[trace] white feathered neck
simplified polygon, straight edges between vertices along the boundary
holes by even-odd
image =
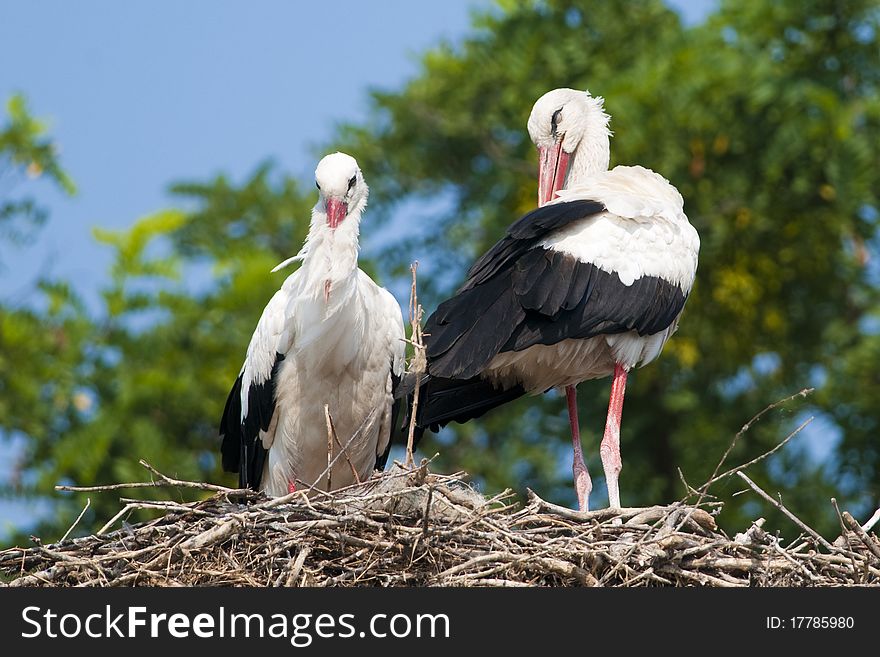
[[[359,226],[362,214],[366,206],[366,199],[362,199],[350,210],[346,217],[335,230],[328,226],[324,201],[320,200],[313,208],[309,232],[299,253],[278,264],[271,272],[276,272],[298,261],[302,261],[301,274],[307,277],[306,288],[319,287],[322,294],[324,281],[339,283],[356,272],[359,248]]]

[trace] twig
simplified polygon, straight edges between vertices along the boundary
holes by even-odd
[[[325,417],[328,429],[328,435],[332,435],[333,439],[340,449],[351,470],[355,484],[356,486],[362,482],[357,471],[347,453],[347,450],[342,445],[339,439],[329,411],[329,407],[325,404]],[[329,479],[328,481],[328,491],[333,489],[329,486]]]
[[[719,475],[715,476],[701,486],[700,490],[704,492],[712,484],[716,482],[739,472],[765,459],[783,447],[793,438],[815,419],[813,415],[807,419],[773,448],[753,459],[745,463],[730,469]]]
[[[199,487],[205,490],[213,490],[217,492],[221,492],[228,493],[235,492],[235,489],[230,489],[226,487],[209,484],[204,484],[192,485],[195,483],[171,478],[160,472],[145,460],[141,459],[137,462],[150,472],[161,479],[165,484],[184,487]]]
[[[824,538],[798,518],[781,503],[768,494],[756,484],[746,475],[742,472],[735,473],[742,479],[756,492],[763,498],[774,506],[799,527],[810,535],[824,547],[831,552],[835,552],[839,550],[833,546]]]
[[[859,525],[849,512],[844,511],[842,514],[842,519],[846,526],[855,533],[870,551],[875,556],[880,560],[880,547],[866,532],[863,527]]]
[[[85,486],[57,485],[53,488],[57,491],[76,492],[101,492],[145,488],[160,488],[171,487],[186,488],[223,493],[234,495],[240,495],[247,494],[249,489],[236,489],[200,482],[189,482],[170,479],[165,481],[134,482],[104,485]]]
[[[195,506],[198,503],[186,503],[182,504],[174,501],[163,500],[157,501],[140,500],[122,497],[120,501],[129,505],[132,510],[139,509],[155,509],[188,513],[198,515],[210,515],[208,512],[201,510]]]
[[[418,260],[411,264],[412,281],[409,308],[410,323],[412,328],[411,341],[414,350],[412,360],[410,364],[410,370],[415,376],[412,406],[410,410],[410,421],[408,431],[406,454],[406,464],[409,468],[414,466],[413,448],[417,414],[418,410],[421,379],[427,368],[426,358],[421,323],[423,308],[418,304],[417,289],[417,276]]]
[[[767,413],[785,403],[799,397],[805,397],[814,391],[814,388],[805,388],[798,392],[785,398],[772,403],[750,419],[737,433],[724,453],[715,468],[709,480],[701,486],[699,490],[703,493],[707,490],[710,485],[720,479],[730,475],[747,466],[765,457],[783,445],[801,430],[806,423],[800,427],[774,449],[750,463],[731,470],[718,477],[718,473],[739,440],[751,427],[755,423]]]
[[[692,487],[686,479],[680,467],[677,468],[679,478],[685,487],[688,496],[695,495],[699,496],[700,492]]]
[[[327,477],[327,490],[332,492],[332,481],[333,447],[333,436],[334,430],[329,411],[329,407],[326,403],[324,406],[325,417],[327,429],[327,465],[326,469]]]
[[[306,559],[311,552],[311,548],[308,546],[303,546],[300,550],[297,556],[290,573],[286,579],[285,586],[290,587],[294,585],[299,577]]]
[[[157,470],[144,460],[139,460],[139,464],[158,477],[160,481],[123,483],[107,485],[91,486],[81,486],[55,485],[56,491],[84,492],[109,491],[115,490],[141,488],[155,488],[168,486],[218,492],[228,494],[247,494],[249,489],[234,489],[222,486],[200,482],[195,482],[175,479],[168,477]]]
[[[128,504],[116,514],[103,526],[98,530],[97,535],[103,534],[111,527],[124,515],[132,510],[132,504]]]
[[[820,578],[813,574],[805,564],[799,563],[780,545],[778,539],[774,539],[772,542],[773,549],[807,577],[811,582],[816,583],[820,581]]]
[[[847,535],[847,527],[844,520],[837,503],[836,498],[832,497],[831,502],[837,514],[842,531],[840,538],[835,540],[835,544],[840,543],[848,548],[850,548],[849,541]],[[850,559],[854,574],[858,572],[858,567],[856,563],[856,554],[850,549],[846,549],[846,553]]]
[[[62,537],[59,542],[63,542],[70,534],[77,525],[84,515],[90,506],[90,498],[87,498],[86,504],[74,522],[65,533]]]
[[[429,524],[429,515],[431,510],[431,506],[433,494],[433,487],[429,486],[423,513],[422,532],[422,537],[426,538],[428,534]]]
[[[733,583],[727,581],[701,572],[693,572],[682,568],[674,564],[665,564],[658,569],[661,572],[668,574],[676,575],[704,586],[727,587],[744,587],[748,585],[747,582]]]
[[[670,507],[657,506],[651,507],[618,508],[614,509],[609,508],[590,511],[578,511],[548,502],[539,497],[535,492],[527,488],[528,500],[539,509],[565,518],[582,522],[596,521],[601,522],[617,518],[624,520],[635,517],[641,514],[649,513],[656,519],[671,511]]]
[[[228,520],[213,526],[197,535],[182,542],[178,546],[184,553],[208,547],[225,541],[238,532],[241,527],[239,520],[233,517]]]

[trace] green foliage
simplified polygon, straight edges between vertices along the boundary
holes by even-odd
[[[30,115],[23,95],[17,94],[9,99],[6,106],[8,117],[4,125],[0,125],[0,176],[23,177],[34,179],[45,176],[66,193],[72,196],[76,191],[75,185],[58,161],[55,144],[46,136],[47,129],[45,122],[34,118]],[[32,229],[44,223],[46,218],[46,211],[36,203],[30,195],[19,198],[0,198],[0,238],[15,243],[23,242],[33,237]]]
[[[26,437],[45,454],[61,443],[64,435],[81,420],[75,403],[80,402],[80,380],[83,372],[82,347],[91,329],[90,320],[65,283],[42,282],[39,286],[40,309],[0,306],[0,438],[15,434]],[[0,243],[19,244],[33,238],[38,227],[46,220],[47,212],[34,199],[34,180],[45,177],[68,194],[75,194],[75,186],[58,161],[54,144],[47,135],[45,123],[30,116],[23,96],[15,95],[6,103],[7,117],[0,127],[0,176],[4,183],[0,191]],[[36,495],[37,486],[22,464],[14,464],[8,484],[0,489],[1,497]],[[24,180],[27,194],[14,193]]]

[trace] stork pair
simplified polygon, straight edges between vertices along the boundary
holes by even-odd
[[[601,98],[570,89],[557,89],[542,96],[533,106],[527,129],[539,152],[538,208],[512,224],[506,235],[473,265],[458,293],[442,303],[426,322],[425,335],[428,376],[423,380],[416,420],[418,431],[469,420],[524,394],[540,394],[552,388],[565,389],[572,434],[574,479],[580,510],[588,509],[592,484],[582,455],[576,400],[578,382],[613,375],[607,421],[600,449],[611,507],[619,507],[620,427],[627,372],[656,358],[675,329],[695,277],[699,240],[684,214],[682,196],[662,176],[640,166],[608,168],[610,156],[608,121]],[[245,363],[227,402],[220,428],[224,468],[240,474],[240,483],[278,496],[300,487],[337,488],[368,477],[372,469],[384,467],[397,417],[395,390],[403,371],[404,337],[400,308],[393,298],[356,267],[358,229],[368,190],[354,159],[339,153],[324,157],[315,173],[321,197],[313,210],[310,233],[298,258],[304,262],[267,305],[249,346]]]

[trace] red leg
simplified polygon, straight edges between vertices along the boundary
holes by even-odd
[[[600,447],[600,453],[606,478],[606,484],[608,491],[610,508],[620,508],[618,477],[622,467],[619,442],[621,421],[627,375],[627,369],[616,363],[614,374],[604,435]]]
[[[295,484],[293,481],[289,481],[288,484],[288,494],[296,492],[297,489]]]
[[[576,386],[566,386],[566,393],[572,437],[573,451],[573,471],[575,487],[579,503],[579,510],[584,511],[589,510],[589,497],[592,487],[592,483],[585,463],[583,458],[577,413],[576,392]]]

